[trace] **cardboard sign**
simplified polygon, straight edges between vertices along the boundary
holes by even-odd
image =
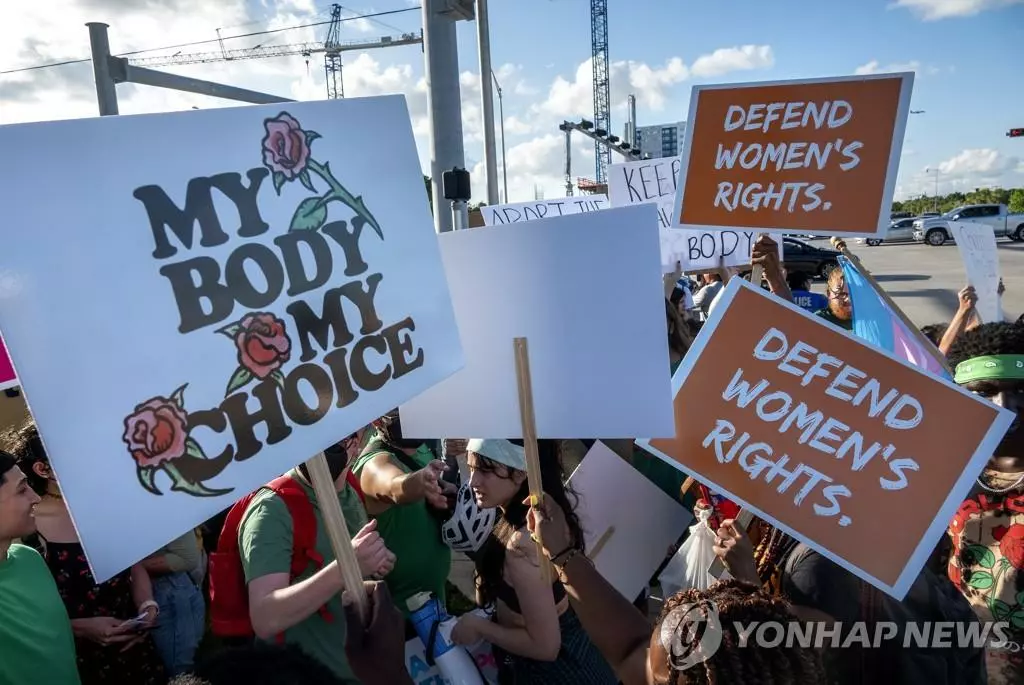
[[[670,436],[674,434],[663,287],[658,273],[659,249],[654,205],[631,207],[444,234],[438,237],[466,356],[466,368],[401,406],[403,433],[409,437],[452,436],[503,438],[522,438],[512,339],[525,336],[528,341],[538,438],[618,438]]]
[[[563,216],[598,211],[609,207],[608,197],[604,195],[584,195],[586,196],[558,198],[528,202],[489,206],[481,206],[480,210],[485,226],[500,225],[523,222],[552,217]]]
[[[790,303],[781,301],[740,279],[732,279],[719,305],[674,376],[677,435],[674,439],[645,441],[644,446],[894,597],[902,599],[1015,415],[868,345]]]
[[[18,385],[18,380],[11,361],[2,338],[0,338],[0,390],[4,390]]]
[[[976,309],[983,322],[997,322],[1003,320],[998,289],[1000,276],[997,246],[993,227],[979,222],[959,222],[949,222],[965,268],[968,284],[975,288],[978,299]]]
[[[97,581],[101,582],[231,504],[235,500],[453,373],[463,360],[404,98],[392,96],[296,104],[126,117],[110,117],[1,127],[0,144],[21,171],[0,186],[0,198],[11,226],[45,226],[45,230],[10,231],[0,252],[0,271],[7,275],[0,324]],[[61,202],[53,202],[55,183],[62,188]]]
[[[657,205],[660,231],[662,273],[674,273],[678,262],[685,274],[708,271],[724,266],[733,267],[749,265],[753,244],[760,234],[754,231],[706,231],[682,229],[673,226],[672,217],[680,161],[675,158],[663,158],[615,164],[608,167],[608,188],[611,205],[617,207],[648,203]],[[779,234],[771,236],[778,245],[781,259],[783,241]]]
[[[575,510],[580,520],[588,554],[603,577],[624,597],[634,599],[645,588],[652,575],[665,559],[667,550],[683,535],[693,518],[680,502],[668,496],[649,480],[601,442],[596,442],[568,480],[580,498]]]
[[[890,212],[913,82],[913,73],[759,83],[693,87],[674,214],[682,228],[709,230],[750,230],[823,235],[884,237],[890,222]]]

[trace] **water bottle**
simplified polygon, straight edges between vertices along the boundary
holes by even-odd
[[[443,636],[446,631],[440,627],[451,628],[457,619],[448,615],[443,606],[431,593],[423,592],[413,596],[406,602],[411,613],[410,618],[419,637],[432,657],[441,675],[449,685],[485,685],[473,659],[463,647],[453,644]],[[432,632],[436,632],[432,651],[430,647],[430,639]],[[435,624],[439,628],[434,631]]]

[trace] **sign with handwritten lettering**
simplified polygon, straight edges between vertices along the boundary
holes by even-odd
[[[694,273],[716,269],[721,266],[734,267],[749,265],[753,244],[760,234],[754,231],[709,231],[677,228],[671,222],[680,162],[677,158],[660,158],[612,165],[608,167],[608,188],[611,204],[615,207],[650,203],[657,204],[661,247],[662,272],[673,273],[679,263],[684,273]],[[783,240],[779,234],[770,236],[777,242],[781,260]]]
[[[673,378],[676,437],[637,442],[644,447],[755,513],[888,594],[902,600],[977,477],[1016,415],[840,331],[823,320],[740,279],[733,279]]]
[[[485,225],[490,226],[524,222],[539,219],[598,211],[609,207],[608,197],[604,195],[584,195],[586,196],[557,198],[538,201],[479,207]]]
[[[968,284],[974,287],[978,298],[976,308],[979,316],[983,322],[995,322],[1003,320],[998,289],[1000,277],[998,251],[993,227],[979,222],[957,221],[949,223],[965,268]]]
[[[0,127],[0,147],[20,172],[0,185],[0,199],[11,225],[38,226],[45,206],[46,230],[10,232],[0,253],[0,272],[4,273],[0,324],[96,578],[100,583],[261,485],[454,373],[464,362],[436,237],[426,203],[408,112],[402,96],[239,108],[131,117],[110,117]],[[102,160],[102,173],[83,173],[79,160]],[[61,186],[61,202],[52,202],[55,182]]]
[[[675,224],[689,229],[776,231],[800,234],[884,237],[887,230],[912,89],[914,73],[905,73],[762,83],[697,86],[693,88],[674,210]]]

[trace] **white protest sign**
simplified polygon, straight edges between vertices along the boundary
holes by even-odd
[[[654,205],[643,205],[618,209],[442,234],[439,241],[466,356],[466,368],[401,406],[403,431],[408,437],[451,436],[517,438],[522,436],[512,339],[528,338],[538,438],[630,437],[674,434],[663,288],[657,268],[659,253]]]
[[[677,262],[681,264],[683,272],[691,273],[715,269],[722,265],[732,267],[749,265],[752,248],[760,233],[747,230],[731,230],[707,231],[674,227],[672,219],[680,161],[676,158],[662,158],[615,164],[608,167],[608,188],[611,205],[617,207],[646,203],[657,204],[660,235],[662,273],[675,272]],[[781,256],[783,242],[780,234],[771,234],[772,239],[778,244]]]
[[[566,197],[538,201],[479,207],[485,226],[509,224],[546,218],[598,211],[609,208],[608,198],[604,195],[587,195],[576,197]]]
[[[1000,276],[997,247],[993,227],[977,222],[950,222],[959,251],[964,264],[968,283],[974,287],[978,298],[976,310],[984,323],[1003,321],[998,290]]]
[[[98,583],[103,581],[261,485],[458,370],[464,362],[436,239],[426,202],[408,112],[402,96],[292,104],[141,116],[110,117],[0,127],[0,146],[20,171],[0,185],[8,226],[36,226],[39,230],[8,231],[0,257],[0,325]],[[55,183],[62,189],[60,202],[53,202]]]
[[[614,452],[601,442],[597,441],[568,480],[580,498],[575,510],[583,529],[588,554],[603,577],[628,599],[633,599],[642,591],[659,565],[664,561],[668,549],[683,535],[693,518],[678,501],[671,498]]]

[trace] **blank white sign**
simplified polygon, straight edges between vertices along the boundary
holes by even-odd
[[[675,435],[656,205],[650,204],[441,234],[439,242],[466,359],[465,368],[401,406],[403,433],[412,438],[447,436],[494,438],[522,438],[512,339],[525,336],[528,340],[538,435],[542,438],[628,438]]]

